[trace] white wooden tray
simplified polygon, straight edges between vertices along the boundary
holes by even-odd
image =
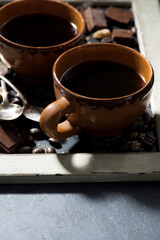
[[[160,152],[152,153],[145,153],[99,154],[68,154],[64,155],[48,154],[4,154],[0,155],[0,183],[44,183],[77,182],[96,182],[119,181],[154,181],[160,180]],[[121,1],[117,0],[111,1],[105,0],[106,6],[110,4],[131,4],[135,19],[135,24],[137,28],[139,45],[141,53],[147,57],[153,66],[155,73],[155,82],[151,102],[151,107],[155,118],[159,147],[160,145],[160,9],[158,0],[123,0]],[[1,1],[2,4],[10,1]],[[102,3],[99,1],[94,1],[98,4]],[[77,2],[73,0],[69,2]]]

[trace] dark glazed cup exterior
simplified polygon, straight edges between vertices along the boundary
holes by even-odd
[[[83,131],[93,135],[102,136],[111,136],[118,133],[127,126],[134,122],[142,113],[148,105],[150,99],[152,86],[153,86],[154,78],[153,70],[147,59],[138,52],[130,48],[116,44],[104,44],[101,43],[97,44],[90,44],[77,47],[67,51],[58,58],[53,67],[54,89],[57,100],[46,107],[41,116],[40,124],[43,131],[50,136],[58,138],[62,138],[71,136],[79,131]],[[129,95],[115,98],[93,98],[82,96],[70,91],[61,84],[60,79],[64,71],[73,65],[83,61],[92,60],[90,59],[113,61],[121,63],[131,67],[137,72],[143,76],[146,82],[145,86],[136,92]],[[65,114],[68,119],[64,122],[59,124],[60,120]]]
[[[85,28],[85,24],[84,20],[82,16],[77,9],[66,3],[55,0],[26,0],[28,1],[21,0],[17,0],[6,4],[0,8],[0,27],[5,22],[11,19],[25,14],[36,13],[42,13],[51,14],[63,17],[68,20],[72,22],[77,26],[78,30],[78,34],[72,39],[64,43],[57,45],[46,47],[37,47],[27,46],[15,43],[7,39],[0,34],[0,51],[11,67],[17,74],[21,79],[31,83],[35,83],[45,81],[52,75],[52,68],[53,64],[59,55],[60,55],[65,51],[73,47],[78,45],[83,44],[84,38]]]

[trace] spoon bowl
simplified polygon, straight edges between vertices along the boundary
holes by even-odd
[[[34,106],[30,105],[24,96],[17,87],[13,84],[5,77],[1,75],[0,74],[0,79],[2,80],[10,86],[15,92],[18,98],[19,97],[22,101],[23,105],[22,109],[23,107],[23,115],[27,118],[33,121],[39,122],[40,117],[43,110],[43,108],[38,106]]]
[[[33,121],[39,122],[40,116],[43,110],[43,108],[38,106],[32,106],[27,103],[24,108],[23,113],[24,116],[29,119]]]
[[[0,105],[0,120],[13,120],[17,118],[21,115],[22,115],[23,111],[23,108],[20,106],[16,104],[11,103],[9,102],[7,96],[8,96],[7,87],[6,89],[6,84],[2,79],[1,81],[1,87],[2,91],[1,94],[3,99],[1,104]]]
[[[9,103],[8,107],[3,107],[1,104],[0,109],[0,120],[13,120],[19,117],[23,112],[22,106],[21,108],[19,105],[15,104]]]

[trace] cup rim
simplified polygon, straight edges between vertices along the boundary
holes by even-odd
[[[54,80],[63,90],[77,98],[93,101],[117,101],[125,99],[129,99],[136,96],[137,95],[143,96],[145,94],[149,92],[153,85],[154,81],[154,71],[152,66],[148,59],[143,55],[139,52],[134,49],[127,46],[122,45],[113,43],[90,43],[92,44],[81,45],[74,47],[66,51],[59,56],[55,62],[52,69],[52,73]],[[133,53],[141,56],[148,64],[150,68],[151,72],[151,76],[147,84],[146,84],[141,88],[137,91],[130,94],[118,97],[112,98],[96,98],[90,97],[83,95],[78,94],[74,92],[63,86],[63,85],[58,78],[56,74],[56,67],[60,59],[69,52],[76,51],[76,49],[78,49],[86,47],[90,48],[94,46],[95,47],[106,46],[104,45],[108,45],[108,46],[127,49],[129,51],[133,52]]]
[[[79,38],[81,38],[85,32],[86,27],[85,26],[85,21],[81,13],[74,7],[66,2],[63,2],[59,0],[55,0],[51,2],[56,2],[73,10],[74,11],[80,16],[81,20],[83,26],[81,31],[73,38],[67,41],[60,44],[42,47],[43,46],[37,46],[39,47],[25,45],[14,42],[6,38],[1,34],[0,33],[0,38],[5,44],[5,42],[11,46],[14,47],[19,48],[23,48],[31,50],[47,50],[60,48],[64,46],[79,40]],[[11,2],[7,3],[1,7],[0,11],[7,7],[8,6],[15,4],[18,2],[26,2],[23,0],[18,0]],[[36,1],[28,0],[34,4],[36,4]],[[45,0],[43,1],[50,2],[50,0],[49,0]]]

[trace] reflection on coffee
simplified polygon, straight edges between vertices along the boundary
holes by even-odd
[[[76,93],[85,96],[95,98],[114,98],[123,96],[128,95],[139,90],[145,85],[145,81],[143,77],[134,70],[127,66],[120,63],[113,62],[107,61],[93,60],[91,61],[87,61],[71,67],[64,72],[60,80],[63,86]]]
[[[1,31],[0,31],[3,36],[13,42],[24,45],[36,47],[40,47],[56,45],[68,41],[76,36],[78,32],[77,27],[71,22],[61,17],[47,14],[29,14],[21,16],[12,19],[4,23],[1,27]]]

